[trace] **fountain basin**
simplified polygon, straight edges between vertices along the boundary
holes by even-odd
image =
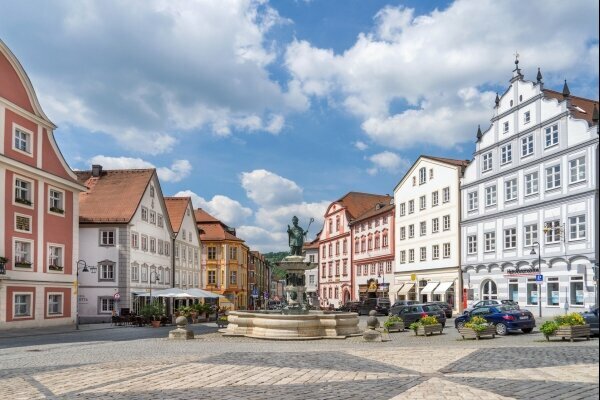
[[[256,338],[278,340],[304,340],[334,338],[340,339],[361,334],[358,327],[359,319],[356,313],[317,311],[311,311],[306,314],[292,314],[284,315],[279,312],[257,311],[253,312],[241,311],[230,311],[228,317],[228,327],[219,331],[226,336],[242,336]]]

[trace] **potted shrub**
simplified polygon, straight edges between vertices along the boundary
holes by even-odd
[[[488,323],[483,317],[475,316],[470,319],[463,327],[459,327],[458,329],[463,339],[468,338],[474,338],[478,341],[481,336],[490,336],[493,338],[495,338],[496,331],[494,326]]]
[[[442,324],[438,322],[437,317],[433,316],[424,315],[420,320],[411,324],[408,328],[415,332],[415,335],[422,335],[426,336],[431,335],[435,332],[442,333],[443,329]]]
[[[181,306],[178,308],[178,312],[180,316],[185,316],[188,321],[188,323],[192,323],[193,321],[192,314],[194,311],[193,307],[191,306]]]
[[[590,338],[590,326],[585,320],[581,314],[574,312],[561,316],[557,316],[551,321],[546,321],[539,329],[549,342],[551,336],[563,338],[562,340],[568,339],[573,342],[574,338],[585,337],[588,341]]]
[[[14,266],[17,268],[31,268],[32,264],[31,262],[27,261],[17,261],[19,262],[15,262]]]
[[[62,266],[54,265],[50,265],[49,268],[49,270],[54,271],[63,271],[63,267]]]
[[[391,315],[383,324],[384,328],[387,332],[395,331],[399,332],[405,330],[404,321],[398,316]]]
[[[50,211],[55,213],[64,214],[64,210],[60,208],[56,207],[50,207]]]
[[[164,312],[163,306],[157,302],[153,302],[155,303],[145,305],[141,308],[140,313],[145,319],[151,321],[151,325],[154,327],[159,327],[161,322],[161,317],[163,316]]]
[[[8,261],[8,258],[1,256],[0,257],[0,274],[3,275],[7,272],[6,271],[5,266]]]
[[[223,328],[227,327],[228,323],[229,323],[227,315],[222,315],[217,318],[217,324],[218,328]]]

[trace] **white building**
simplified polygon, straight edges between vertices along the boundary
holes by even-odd
[[[134,310],[136,294],[172,287],[172,230],[158,178],[154,169],[136,170],[119,170],[103,171],[101,166],[95,164],[90,171],[77,171],[78,180],[89,189],[80,194],[80,257],[87,265],[96,267],[97,273],[79,273],[79,313],[81,322],[97,322],[110,320],[113,310],[120,313],[125,309]],[[140,301],[149,301],[146,297]]]
[[[452,305],[455,311],[462,311],[461,295],[462,291],[460,264],[460,180],[468,161],[426,156],[421,156],[413,165],[394,189],[395,209],[395,269],[393,289],[394,300],[444,301]]]
[[[311,242],[304,245],[303,248],[305,257],[304,261],[308,263],[315,263],[315,268],[305,271],[305,285],[307,301],[310,306],[319,307],[319,302],[318,298],[319,292],[318,278],[319,250],[319,233],[316,238],[316,239]]]
[[[540,300],[544,316],[560,314],[566,310],[579,311],[594,303],[593,265],[597,262],[597,208],[598,112],[594,101],[571,96],[566,81],[562,93],[544,89],[540,71],[535,82],[524,80],[517,62],[509,87],[501,97],[497,96],[490,127],[484,132],[478,131],[474,160],[466,169],[462,187],[462,263],[464,285],[468,290],[469,302],[485,299],[511,299],[536,312]],[[542,275],[541,294],[535,275]]]

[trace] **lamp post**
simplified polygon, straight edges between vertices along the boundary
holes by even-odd
[[[383,266],[380,266],[378,272],[378,278],[382,278],[382,298],[385,293],[385,274],[383,274],[382,267]]]
[[[160,280],[158,273],[155,271],[151,271],[149,277],[149,290],[150,304],[152,304],[152,288],[153,274],[154,276],[154,281],[157,282]]]
[[[538,298],[539,316],[541,319],[542,315],[541,294],[541,282],[542,281],[538,282]],[[538,273],[541,274],[541,250],[540,243],[536,241],[536,242],[533,243],[533,246],[537,246],[538,248]],[[530,255],[534,255],[536,254],[535,247],[532,247],[530,254]]]
[[[79,275],[80,267],[82,272],[87,272],[96,273],[96,267],[92,266],[88,269],[86,262],[83,260],[78,260],[76,263],[76,320],[76,330],[79,330]]]

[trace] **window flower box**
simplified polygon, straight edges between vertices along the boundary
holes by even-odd
[[[31,262],[15,262],[14,266],[17,268],[31,268],[32,264]]]
[[[49,270],[56,271],[63,271],[63,266],[51,265],[49,266]]]
[[[50,211],[55,213],[64,214],[64,210],[60,208],[54,207],[50,207]]]
[[[30,206],[32,205],[32,202],[29,200],[25,198],[21,198],[17,197],[16,199],[15,197],[15,202],[18,203]]]

